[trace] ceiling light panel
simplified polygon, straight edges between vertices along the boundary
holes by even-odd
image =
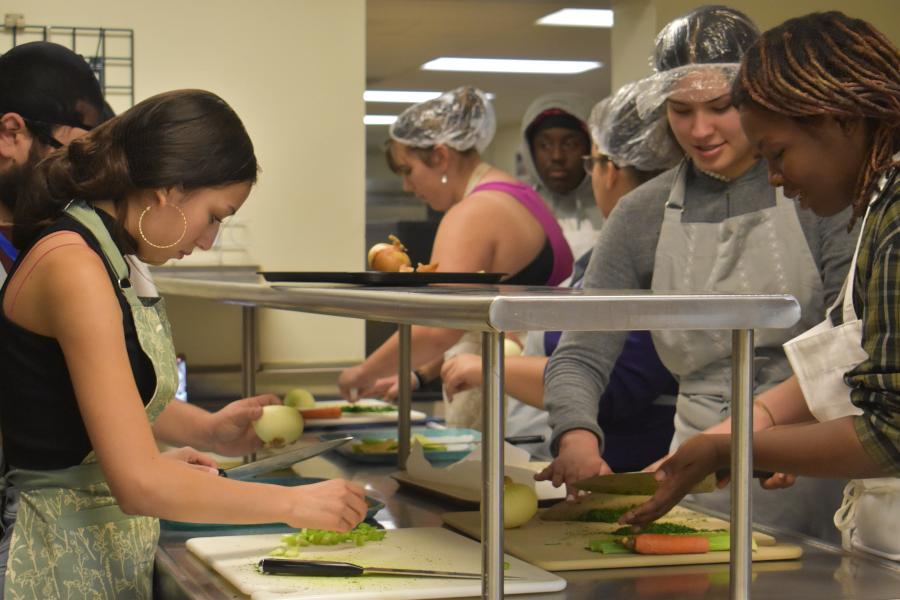
[[[393,124],[397,120],[398,116],[396,115],[364,115],[364,125],[379,125],[384,126]]]
[[[436,91],[414,91],[392,90],[365,90],[363,97],[365,102],[382,103],[405,103],[409,104],[418,103],[433,99],[441,95],[444,92]],[[486,95],[489,100],[493,100],[495,95],[487,91]]]
[[[422,70],[444,71],[483,72],[506,73],[551,74],[577,74],[601,67],[602,63],[595,61],[534,60],[518,59],[440,57],[422,65]]]
[[[608,28],[613,27],[614,21],[613,11],[606,9],[585,9],[565,8],[545,16],[536,21],[536,25],[579,27]]]
[[[365,90],[363,97],[365,102],[400,103],[416,103],[423,102],[437,97],[443,92],[435,91],[413,91],[391,90]]]

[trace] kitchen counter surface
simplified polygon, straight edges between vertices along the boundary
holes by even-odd
[[[900,565],[855,553],[849,554],[836,547],[812,539],[766,528],[758,528],[775,536],[778,540],[803,546],[804,556],[800,560],[754,564],[751,591],[753,599],[816,600],[849,599],[886,600],[900,598]],[[530,600],[581,600],[635,598],[669,599],[684,598],[725,599],[729,597],[728,564],[675,567],[574,571],[558,573],[569,582],[567,589],[558,593],[521,596]],[[366,487],[368,494],[383,501],[386,506],[375,517],[385,528],[442,526],[441,514],[446,511],[466,509],[452,503],[402,488],[389,476],[396,466],[362,465],[334,454],[308,460],[300,466],[299,474],[305,477],[346,477]],[[183,543],[189,538],[228,534],[222,530],[170,531],[163,530],[157,555],[156,597],[166,599],[216,600],[246,598],[187,551]],[[247,534],[273,531],[242,528],[234,533]]]

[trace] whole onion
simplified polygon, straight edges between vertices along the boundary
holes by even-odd
[[[406,249],[399,239],[392,235],[388,235],[391,243],[380,243],[376,244],[369,250],[367,260],[369,268],[379,271],[388,272],[400,272],[402,267],[411,267],[411,262],[409,257],[406,253]]]
[[[256,435],[265,443],[271,443],[275,445],[288,444],[297,440],[302,433],[304,425],[303,419],[298,410],[292,406],[280,405],[268,405],[263,407],[263,413],[261,417],[252,423]]]

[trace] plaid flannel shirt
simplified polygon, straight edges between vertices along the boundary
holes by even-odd
[[[871,207],[863,231],[857,260],[853,291],[854,306],[862,321],[862,347],[870,357],[845,375],[845,381],[851,388],[851,402],[864,412],[854,418],[854,426],[859,439],[867,453],[889,474],[900,475],[900,178],[895,171],[888,179],[879,197]]]

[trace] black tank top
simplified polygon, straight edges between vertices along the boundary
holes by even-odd
[[[552,274],[554,263],[554,256],[553,249],[548,239],[538,254],[529,264],[517,273],[501,282],[505,284],[528,285],[533,286],[546,286]]]
[[[3,441],[3,450],[8,464],[20,468],[39,470],[59,469],[79,464],[92,449],[77,403],[64,356],[56,339],[30,332],[9,320],[0,307],[0,425]],[[156,380],[152,365],[139,346],[134,321],[127,301],[119,288],[115,275],[104,261],[122,311],[128,357],[142,401],[146,406],[155,391]],[[100,244],[84,226],[70,217],[64,215],[40,234],[39,239],[58,231],[77,232],[102,259]],[[8,284],[27,251],[22,251],[0,293],[1,303]],[[115,221],[103,211],[97,211],[108,230],[116,227]]]

